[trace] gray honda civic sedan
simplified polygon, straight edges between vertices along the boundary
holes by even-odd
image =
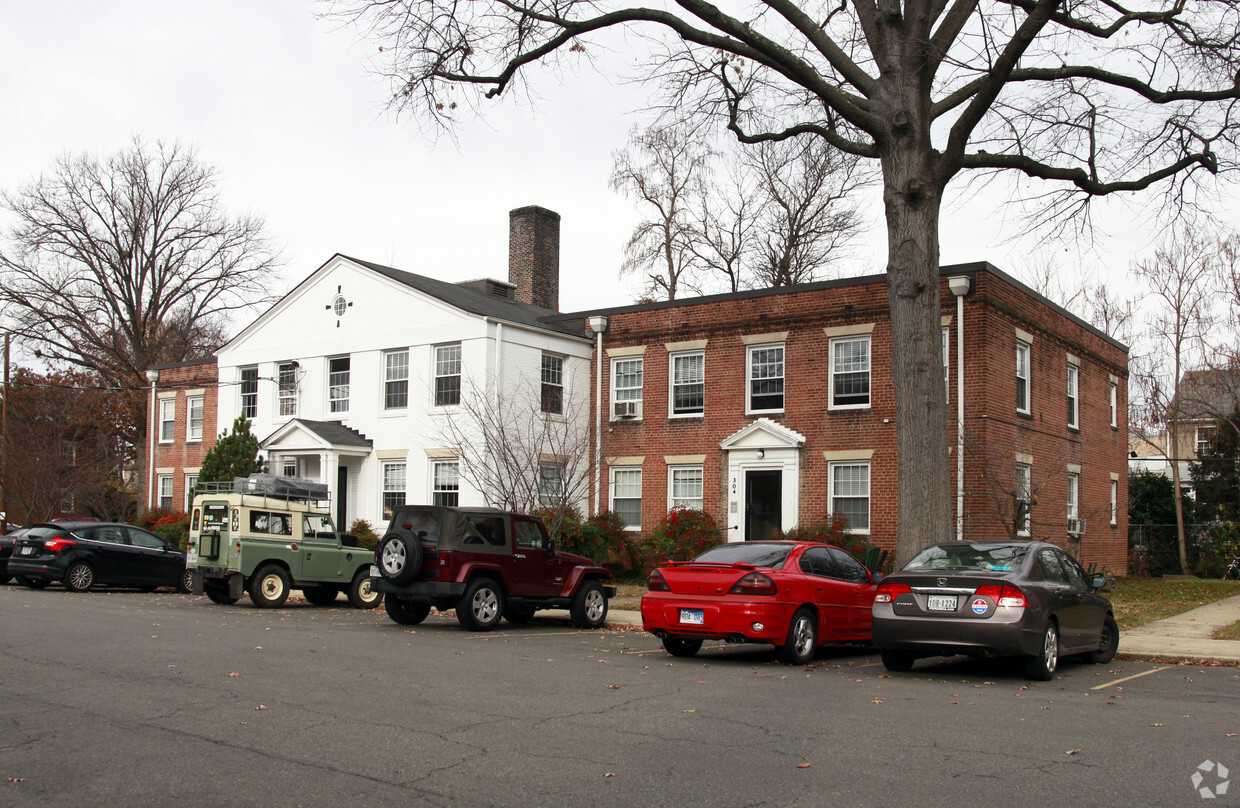
[[[1118,650],[1119,632],[1110,601],[1097,592],[1106,584],[1105,576],[1090,577],[1074,558],[1056,545],[1038,542],[959,542],[933,545],[922,550],[901,569],[884,579],[878,586],[872,610],[872,638],[888,671],[908,671],[918,658],[964,654],[983,657],[1017,657],[1022,659],[1025,676],[1046,681],[1054,675],[1062,656],[1079,655],[1094,663],[1107,664]]]

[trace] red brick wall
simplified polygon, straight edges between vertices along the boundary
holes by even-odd
[[[746,414],[746,348],[741,335],[785,332],[785,411],[768,417],[806,437],[800,456],[798,522],[826,518],[828,467],[823,451],[871,449],[870,474],[871,541],[893,548],[897,531],[895,409],[890,370],[893,351],[884,276],[874,276],[773,293],[720,297],[612,310],[604,349],[645,345],[642,420],[604,420],[603,458],[643,456],[642,525],[648,528],[668,509],[665,455],[704,455],[704,506],[725,526],[744,516],[727,514],[727,455],[719,443],[762,416]],[[965,538],[1007,538],[995,497],[995,488],[1012,490],[1016,453],[1032,455],[1038,502],[1033,509],[1032,538],[1052,540],[1078,551],[1081,558],[1122,574],[1126,569],[1126,415],[1127,357],[1124,350],[981,263],[943,269],[942,314],[952,316],[950,418],[946,424],[954,455],[943,464],[955,484],[956,362],[955,301],[946,285],[949,274],[971,274],[975,282],[965,302],[966,499]],[[823,328],[871,323],[871,404],[867,410],[828,409],[828,338]],[[668,418],[669,362],[665,343],[706,339],[705,414],[701,419]],[[1015,328],[1032,333],[1032,415],[1018,417],[1015,408]],[[1078,546],[1066,534],[1067,466],[1081,466],[1081,514],[1088,526]],[[1067,429],[1066,354],[1080,358],[1080,430]],[[1109,526],[1110,473],[1119,477],[1117,526]],[[1109,376],[1118,377],[1118,427],[1110,427]],[[610,413],[611,361],[604,359],[604,413]],[[602,503],[609,503],[608,475],[604,469]]]
[[[173,507],[179,509],[184,508],[186,497],[186,470],[199,468],[205,455],[215,444],[219,430],[217,424],[218,374],[216,360],[212,358],[198,362],[158,368],[160,375],[156,395],[174,393],[176,419],[173,441],[169,443],[159,443],[158,400],[153,407],[148,399],[148,428],[150,435],[149,453],[153,447],[155,476],[151,477],[150,468],[146,466],[148,478],[141,481],[142,492],[139,509],[146,510],[148,502],[158,507],[158,478],[161,473],[172,475],[173,484]],[[202,442],[187,442],[188,414],[188,391],[202,390],[204,402]],[[154,479],[154,497],[147,488]],[[147,464],[152,461],[148,453]]]

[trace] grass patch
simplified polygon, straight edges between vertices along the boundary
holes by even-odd
[[[1211,635],[1215,639],[1240,641],[1240,621],[1217,630]]]
[[[1113,603],[1115,615],[1121,631],[1184,612],[1229,597],[1240,594],[1240,581],[1227,581],[1212,579],[1157,579],[1127,578],[1116,581],[1116,591],[1111,593],[1103,592]]]

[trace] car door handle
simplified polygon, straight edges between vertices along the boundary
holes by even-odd
[[[515,554],[514,553],[513,558],[518,559],[525,559],[526,557],[525,555],[521,554]]]

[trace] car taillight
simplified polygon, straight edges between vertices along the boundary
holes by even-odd
[[[1027,607],[1028,603],[1024,595],[1018,588],[1008,585],[985,585],[975,590],[975,595],[990,598],[997,606],[1022,608]]]
[[[46,541],[43,546],[45,550],[52,552],[59,552],[67,547],[74,546],[77,542],[60,538],[53,538]]]
[[[774,581],[765,575],[756,572],[747,574],[734,584],[727,594],[742,595],[774,595],[778,592]]]
[[[452,551],[438,551],[439,565],[441,567],[451,567],[453,555]]]
[[[909,585],[902,583],[897,583],[881,582],[878,586],[875,597],[874,602],[879,603],[889,603],[894,601],[899,595],[904,594],[911,593],[911,589]]]
[[[670,592],[670,588],[661,572],[657,568],[651,572],[648,581],[648,590],[654,592]]]

